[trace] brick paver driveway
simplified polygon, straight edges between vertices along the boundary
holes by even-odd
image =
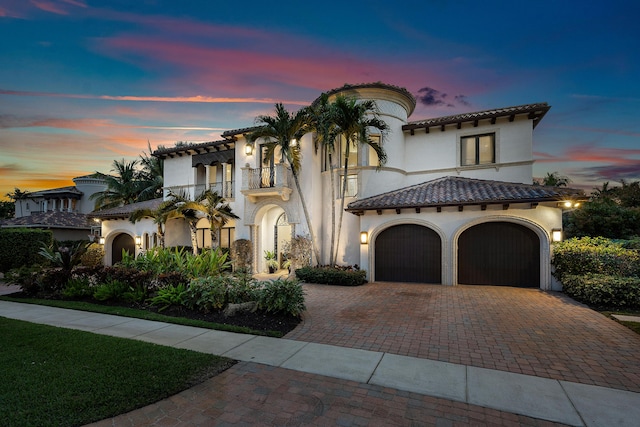
[[[640,335],[559,293],[528,289],[486,286],[444,286],[419,284],[376,283],[355,287],[339,287],[305,284],[307,310],[302,324],[288,334],[286,338],[411,356],[524,374],[640,392]]]

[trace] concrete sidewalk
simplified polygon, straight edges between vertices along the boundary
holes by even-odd
[[[393,354],[298,341],[232,333],[123,317],[34,305],[0,301],[0,316],[55,326],[132,339],[219,355],[242,361],[258,363],[296,371],[370,384],[441,398],[575,426],[637,426],[640,418],[640,393],[563,381]]]

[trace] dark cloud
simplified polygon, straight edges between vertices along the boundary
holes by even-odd
[[[451,108],[457,106],[455,105],[469,106],[470,104],[464,95],[455,95],[452,102],[448,98],[448,94],[442,92],[436,89],[429,87],[424,87],[419,89],[416,98],[419,103],[426,106],[445,106]]]
[[[584,168],[579,171],[575,171],[574,175],[580,176],[589,181],[600,181],[605,180],[615,182],[620,182],[621,180],[630,181],[640,181],[640,161],[634,164],[622,165],[614,165],[596,166],[588,168]]]

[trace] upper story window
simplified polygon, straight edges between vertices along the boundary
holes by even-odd
[[[495,133],[491,133],[489,134],[477,135],[461,137],[460,146],[461,160],[460,162],[461,166],[466,166],[490,164],[495,163]]]
[[[364,166],[370,166],[379,167],[379,160],[377,154],[371,146],[367,145],[363,145],[352,141],[349,146],[348,165],[349,168]],[[333,155],[331,156],[334,168],[344,168],[345,144],[345,140],[343,136],[336,137]],[[322,171],[329,170],[329,153],[325,146],[323,152]],[[379,144],[381,140],[381,135],[370,135],[370,139],[374,142]]]

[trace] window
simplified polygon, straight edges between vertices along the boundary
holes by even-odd
[[[358,174],[348,174],[347,177],[345,197],[354,197],[357,195],[358,187]],[[338,194],[338,198],[342,197],[341,196],[344,183],[341,178],[339,185],[340,185]]]
[[[377,167],[380,165],[378,156],[375,150],[369,145],[368,146],[368,159],[367,165],[369,166],[373,166]],[[381,141],[381,139],[380,135],[371,135],[370,137],[371,141],[379,145],[380,145]]]
[[[462,137],[460,145],[461,159],[461,166],[479,165],[495,163],[495,133],[488,134]]]

